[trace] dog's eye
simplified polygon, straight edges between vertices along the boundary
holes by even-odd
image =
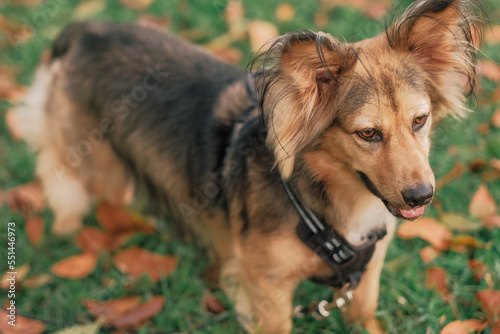
[[[414,131],[419,129],[419,128],[423,126],[428,118],[428,115],[425,115],[417,117],[414,119],[413,128]]]
[[[367,141],[374,142],[380,141],[382,138],[380,132],[373,128],[368,128],[370,129],[365,129],[361,131],[357,132],[358,136]]]

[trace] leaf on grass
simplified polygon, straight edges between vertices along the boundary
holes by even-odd
[[[157,282],[163,277],[167,276],[176,268],[177,262],[177,258],[173,256],[163,256],[159,254],[150,252],[144,249],[135,246],[118,253],[114,258],[115,266],[121,271],[134,278],[137,278],[144,274],[148,276],[153,282]]]
[[[19,124],[19,121],[16,114],[14,109],[9,109],[11,110],[8,110],[5,116],[5,120],[7,128],[12,137],[15,141],[19,141],[22,137],[22,131]]]
[[[426,246],[420,250],[420,255],[424,263],[429,263],[433,261],[439,255],[439,251],[435,249],[431,246]]]
[[[500,25],[491,25],[491,26],[486,29],[485,28],[484,37],[484,42],[487,44],[492,45],[499,44],[500,42]]]
[[[208,290],[206,290],[202,299],[202,305],[203,309],[212,314],[217,315],[227,310],[226,306],[221,302]]]
[[[103,319],[99,319],[95,321],[95,322],[82,325],[77,325],[60,330],[54,333],[55,334],[98,334],[104,322],[104,320]]]
[[[8,280],[13,276],[15,276],[15,280],[16,286],[22,282],[28,274],[30,267],[31,266],[27,263],[18,267],[13,270],[9,270],[4,273],[1,279],[1,281],[0,285],[2,289],[7,290],[9,289],[11,281]],[[13,272],[17,273],[15,275],[11,274],[8,273]]]
[[[479,283],[483,278],[486,273],[487,269],[486,265],[482,262],[478,260],[474,259],[470,259],[468,263],[469,267],[473,273],[474,280]]]
[[[136,296],[126,297],[112,300],[104,302],[100,302],[91,300],[83,300],[82,303],[89,311],[92,314],[97,318],[101,318],[105,320],[108,325],[112,325],[114,321],[120,317],[125,313],[135,308],[140,305],[140,298]]]
[[[50,274],[39,274],[41,275],[37,275],[26,278],[24,282],[23,281],[23,286],[24,286],[28,288],[38,288],[43,286],[51,282],[52,282],[53,278]]]
[[[484,222],[485,226],[486,226],[491,229],[491,228],[495,227],[500,228],[500,216],[498,215],[492,215],[484,220]]]
[[[239,22],[243,20],[245,15],[245,10],[243,6],[243,1],[234,0],[230,0],[227,4],[224,12],[224,16],[225,20],[228,25],[232,25]]]
[[[84,227],[80,233],[75,237],[75,241],[82,249],[84,253],[88,253],[86,252],[97,254],[101,251],[112,251],[116,249],[122,245],[127,239],[131,234],[127,232],[119,233],[107,233],[96,228],[90,227]]]
[[[276,26],[268,22],[255,20],[250,22],[248,26],[248,31],[250,42],[251,48],[254,52],[267,50],[271,44],[268,44],[271,40],[279,35],[279,31]]]
[[[129,311],[124,313],[121,317],[118,318],[113,322],[114,326],[121,328],[128,329],[136,327],[142,324],[150,318],[154,316],[158,313],[163,309],[164,302],[164,298],[161,296],[155,296],[148,301]]]
[[[483,306],[486,312],[491,325],[492,324],[500,325],[500,291],[496,290],[482,290],[477,292],[477,296],[479,300]]]
[[[476,332],[481,331],[485,328],[487,324],[483,321],[478,319],[471,319],[462,321],[459,320],[453,321],[448,324],[441,330],[440,334],[467,334]]]
[[[487,218],[492,215],[496,214],[497,209],[497,205],[485,184],[482,184],[473,196],[469,205],[469,211],[471,216],[480,218],[482,220]]]
[[[73,20],[83,20],[88,19],[103,11],[106,6],[106,2],[99,0],[89,0],[80,2],[73,12]]]
[[[455,251],[461,251],[461,249],[465,249],[463,250],[466,251],[468,247],[471,248],[481,248],[486,249],[490,247],[490,243],[485,243],[479,240],[478,239],[468,235],[457,235],[452,237],[451,245],[451,249]]]
[[[426,287],[430,290],[434,289],[446,299],[449,299],[450,293],[447,281],[447,275],[446,271],[442,268],[438,267],[430,267],[427,271]]]
[[[12,326],[7,323],[11,320],[10,317],[9,310],[0,309],[0,333],[7,334],[40,334],[45,331],[46,325],[39,320],[29,319],[16,314],[15,319],[15,326]]]
[[[27,213],[32,209],[38,212],[42,211],[45,206],[45,201],[42,187],[40,182],[33,182],[31,183],[27,183],[10,190],[5,194],[7,203],[9,207],[13,210],[18,210]]]
[[[43,236],[44,232],[45,225],[42,219],[42,218],[34,216],[30,216],[26,222],[26,227],[25,227],[28,238],[31,244],[35,246],[38,246]]]
[[[121,3],[126,7],[133,10],[141,10],[145,9],[150,6],[155,1],[153,0],[120,0]]]
[[[491,81],[500,82],[500,67],[496,62],[488,60],[485,60],[478,64],[478,72]]]
[[[500,128],[500,109],[497,109],[493,114],[491,120],[492,123],[494,127]]]
[[[412,221],[404,221],[399,227],[397,233],[398,236],[403,239],[409,239],[419,237],[429,242],[434,249],[438,250],[444,250],[449,249],[450,245],[451,245],[452,235],[451,231],[445,226],[434,219],[425,217]]]
[[[487,167],[488,167],[488,162],[484,159],[480,158],[482,159],[474,159],[469,165],[469,169],[471,172],[472,173],[479,173],[479,172]]]
[[[97,208],[97,218],[100,224],[109,232],[141,232],[150,233],[156,230],[149,224],[146,218],[138,214],[131,213],[127,212],[124,208],[113,205],[108,202],[101,202]]]
[[[459,177],[464,173],[465,169],[465,167],[463,163],[459,162],[455,164],[451,170],[436,182],[436,189],[440,189],[450,182],[454,179]]]
[[[284,22],[288,22],[294,19],[295,15],[295,10],[294,6],[288,3],[282,3],[276,8],[275,15],[278,21]]]
[[[481,224],[468,219],[461,215],[454,213],[442,213],[439,218],[439,221],[448,228],[453,231],[468,232],[477,230],[481,228]]]
[[[94,269],[96,265],[97,259],[96,255],[91,253],[84,253],[72,256],[71,256],[58,262],[51,267],[51,272],[55,275],[64,278],[78,279],[86,277],[91,274]]]

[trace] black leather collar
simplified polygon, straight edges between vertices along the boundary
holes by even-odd
[[[299,239],[303,242],[334,270],[335,274],[331,277],[313,277],[312,280],[318,283],[328,285],[337,288],[345,287],[348,283],[351,288],[356,287],[359,283],[368,263],[371,259],[375,250],[376,242],[384,237],[387,233],[385,229],[380,231],[375,231],[368,235],[365,243],[359,246],[352,245],[342,237],[329,225],[323,222],[309,209],[303,206],[297,198],[286,181],[281,180],[288,197],[301,218],[296,230]]]

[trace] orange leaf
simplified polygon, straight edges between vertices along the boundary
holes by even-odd
[[[269,42],[280,34],[276,26],[268,22],[255,20],[249,23],[248,27],[248,31],[250,42],[251,47],[254,52],[259,51],[264,51],[268,49],[270,45]]]
[[[478,217],[483,220],[496,213],[497,209],[497,205],[495,201],[491,195],[486,185],[482,184],[477,191],[473,196],[471,201],[469,205],[469,211],[472,217]]]
[[[444,297],[448,299],[449,293],[449,289],[447,281],[447,276],[446,272],[443,268],[437,267],[430,267],[427,271],[426,285],[429,290],[434,289]]]
[[[132,297],[126,297],[112,300],[104,302],[100,302],[91,300],[83,300],[82,302],[85,307],[97,318],[104,318],[109,326],[117,319],[127,312],[135,308],[140,305],[140,299],[136,296]]]
[[[500,43],[500,25],[492,25],[492,26],[485,29],[484,36],[484,40],[486,44],[494,45]]]
[[[168,276],[175,268],[177,264],[177,259],[172,256],[163,256],[156,253],[153,253],[141,248],[135,246],[118,253],[114,258],[115,265],[118,269],[123,272],[136,279],[145,273],[153,282],[158,282],[160,278]]]
[[[468,319],[470,320],[461,321],[457,320],[453,321],[448,324],[441,330],[440,334],[468,334],[474,332],[482,331],[486,326],[486,322],[476,319]]]
[[[21,139],[22,137],[22,131],[19,124],[19,121],[15,112],[12,108],[11,110],[8,110],[5,116],[5,120],[7,128],[9,131],[13,139],[17,141]]]
[[[142,304],[136,308],[129,311],[125,313],[120,317],[113,321],[114,326],[121,328],[132,328],[137,326],[143,323],[160,312],[163,308],[164,302],[164,298],[160,296],[155,296],[147,302]]]
[[[15,317],[15,326],[8,325],[8,321],[13,320],[10,317],[10,312],[8,309],[9,306],[7,306],[7,310],[0,309],[0,333],[7,334],[40,334],[45,330],[46,326],[44,323],[38,320],[29,319],[16,314]]]
[[[435,259],[439,254],[439,251],[430,246],[426,246],[420,250],[420,255],[424,263],[429,263]]]
[[[31,209],[32,209],[38,212],[43,210],[45,205],[44,195],[41,184],[38,182],[33,182],[31,183],[27,183],[10,190],[6,193],[7,203],[9,207],[13,210],[18,210],[27,213]]]
[[[49,283],[53,280],[53,277],[49,274],[42,274],[30,277],[29,277],[23,282],[23,286],[25,286],[28,288],[37,288],[45,285]]]
[[[110,232],[154,232],[155,230],[147,221],[145,218],[139,215],[127,212],[124,208],[113,205],[107,202],[102,202],[98,205],[97,212],[97,218],[99,222],[104,228],[106,230]]]
[[[484,276],[487,270],[487,269],[486,265],[482,262],[475,259],[471,259],[468,263],[470,268],[474,275],[474,279],[476,282],[480,282]]]
[[[398,236],[403,239],[409,239],[419,237],[429,242],[434,249],[438,250],[444,250],[449,249],[450,245],[451,245],[452,235],[451,231],[445,226],[434,219],[426,217],[422,217],[414,221],[404,221],[399,227],[397,233]]]
[[[224,15],[225,20],[228,25],[232,25],[243,20],[245,15],[245,10],[243,6],[243,1],[231,0],[227,3],[225,10]]]
[[[153,0],[120,0],[122,4],[123,5],[128,8],[134,10],[141,10],[145,9],[150,6],[155,1]]]
[[[45,225],[43,221],[40,217],[30,216],[32,217],[29,217],[26,223],[26,227],[25,227],[28,238],[32,245],[37,246],[40,242],[43,236],[44,232]]]
[[[490,229],[494,227],[500,228],[500,216],[496,215],[491,215],[493,216],[490,216],[484,220],[484,224]]]
[[[278,21],[287,22],[292,21],[295,16],[295,9],[291,4],[287,3],[282,3],[276,8],[275,15]]]
[[[19,267],[14,269],[15,270],[9,271],[9,270],[4,273],[1,279],[0,287],[5,290],[8,290],[10,286],[11,282],[9,279],[13,276],[15,276],[15,283],[17,287],[23,280],[24,280],[28,273],[30,268],[30,265],[26,263]],[[15,272],[17,274],[12,275],[11,272]]]
[[[451,170],[440,179],[436,181],[436,189],[440,189],[450,182],[452,180],[461,176],[465,170],[465,168],[464,164],[459,162],[455,164]]]
[[[207,290],[204,295],[202,301],[202,307],[208,312],[215,315],[219,314],[227,310],[227,309],[224,304],[217,299],[214,295]]]
[[[92,253],[97,254],[101,251],[112,251],[119,247],[126,241],[127,233],[123,233],[113,234],[104,232],[92,227],[84,227],[80,233],[75,237],[75,241],[82,249],[84,253],[88,252]]]
[[[500,128],[500,109],[497,109],[493,114],[491,120],[492,123],[494,127]]]
[[[497,325],[493,327],[492,328],[491,334],[500,334],[500,324],[498,325]]]
[[[495,324],[500,325],[500,291],[496,290],[482,290],[477,292],[477,296],[486,311],[489,318],[491,324]]]
[[[65,278],[78,279],[86,277],[93,271],[96,265],[97,259],[96,255],[91,253],[84,253],[69,257],[58,262],[51,267],[51,271],[54,275]]]
[[[482,75],[492,81],[499,82],[500,80],[500,66],[496,63],[492,61],[486,60],[485,59],[478,67],[478,72],[482,73]]]

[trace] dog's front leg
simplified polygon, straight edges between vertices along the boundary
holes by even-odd
[[[393,237],[395,228],[395,219],[387,224],[387,235],[377,243],[375,252],[370,262],[368,263],[366,272],[363,275],[359,285],[354,292],[353,298],[346,311],[345,316],[350,323],[361,323],[372,333],[384,333],[380,329],[375,319],[375,314],[378,302],[380,277],[387,249]]]

